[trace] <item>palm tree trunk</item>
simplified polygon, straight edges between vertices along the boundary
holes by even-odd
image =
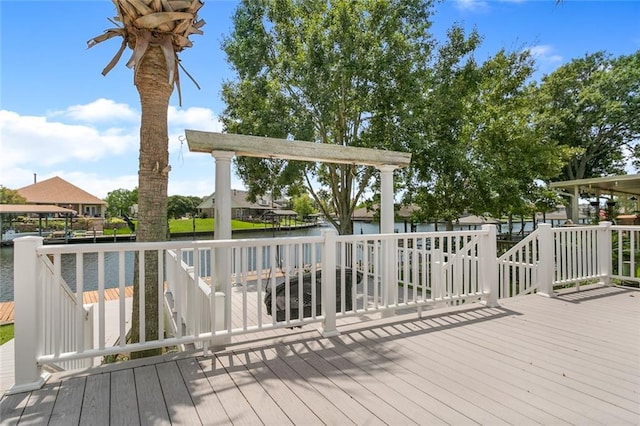
[[[169,83],[166,61],[160,46],[150,46],[135,73],[135,82],[140,96],[141,108],[140,149],[139,155],[138,222],[137,240],[143,242],[167,240],[167,192],[169,167],[168,162],[168,134],[167,115],[169,100],[174,86]],[[144,281],[145,303],[145,335],[147,341],[157,340],[159,327],[158,296],[158,254],[153,250],[144,254],[146,272]],[[140,337],[139,314],[140,310],[139,299],[140,283],[135,273],[131,341],[138,342]],[[133,358],[153,355],[161,352],[153,350],[132,354]],[[136,256],[136,271],[140,260]]]

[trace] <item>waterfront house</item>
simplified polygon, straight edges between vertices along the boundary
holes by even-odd
[[[245,221],[260,220],[268,212],[274,209],[280,208],[286,203],[280,200],[272,202],[270,197],[266,195],[260,197],[254,202],[250,202],[247,198],[248,191],[233,189],[231,191],[231,218]],[[199,216],[215,217],[216,194],[215,192],[205,198],[202,203],[197,206]]]
[[[17,189],[18,194],[25,198],[27,204],[46,205],[54,205],[76,211],[78,215],[90,217],[104,217],[106,209],[107,203],[99,198],[57,176]]]

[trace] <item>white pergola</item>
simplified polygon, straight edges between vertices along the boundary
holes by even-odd
[[[216,195],[215,212],[215,239],[231,239],[231,159],[235,156],[240,156],[331,163],[373,166],[380,170],[381,184],[381,209],[380,220],[382,233],[394,233],[394,209],[393,170],[409,165],[411,158],[410,153],[300,141],[232,134],[186,130],[186,137],[190,151],[208,153],[214,157],[216,168],[215,191]]]
[[[233,157],[240,156],[344,164],[362,165],[375,167],[380,171],[381,185],[381,200],[380,225],[381,233],[394,233],[394,204],[393,173],[394,169],[409,166],[412,154],[393,151],[335,145],[273,138],[199,131],[193,130],[185,130],[186,136],[190,152],[210,153],[215,159],[215,188],[216,200],[214,208],[215,219],[214,238],[218,240],[231,238],[231,161]],[[215,261],[215,272],[213,278],[215,289],[229,295],[230,290],[228,253],[223,250],[217,250]],[[225,324],[230,324],[230,297],[225,299]],[[384,273],[390,280],[393,272],[391,268]],[[328,327],[334,331],[336,327]]]

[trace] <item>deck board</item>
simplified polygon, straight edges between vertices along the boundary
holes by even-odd
[[[54,426],[58,425],[62,426],[74,424],[79,424],[80,415],[81,413],[86,381],[86,377],[77,377],[61,382],[50,419],[48,424]]]
[[[161,363],[156,366],[160,384],[166,405],[169,407],[169,416],[172,424],[182,424],[187,425],[198,424],[202,422],[198,414],[185,383],[178,366],[174,361],[170,363]]]
[[[181,374],[184,378],[188,391],[195,405],[195,408],[202,423],[209,424],[227,424],[227,417],[224,408],[220,402],[217,395],[201,369],[199,364],[196,358],[187,358],[176,361]]]
[[[134,368],[134,374],[135,386],[140,416],[141,425],[169,425],[170,421],[169,414],[163,398],[163,392],[160,383],[155,365],[148,365]]]
[[[202,370],[213,390],[218,395],[221,404],[225,411],[226,419],[226,423],[230,423],[242,425],[247,425],[256,424],[260,422],[258,415],[253,410],[241,392],[236,386],[231,376],[230,372],[225,369],[217,357],[201,359],[199,363]]]
[[[85,371],[56,374],[41,390],[3,397],[0,408],[3,424],[166,424],[274,424],[449,424],[640,425],[640,318],[640,291],[617,288],[596,288],[551,299],[533,295],[501,301],[501,307],[491,308],[475,305],[398,316],[361,323],[340,320],[338,337],[322,338],[315,329],[317,324],[295,329],[278,329],[252,336],[237,338],[224,350],[205,357],[199,352],[163,356],[148,360],[95,367]]]
[[[126,369],[110,373],[110,423],[112,424],[136,426],[140,424],[139,412],[134,374],[134,369]]]

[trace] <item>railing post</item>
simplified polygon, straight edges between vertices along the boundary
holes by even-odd
[[[383,310],[381,314],[381,318],[387,318],[395,315],[395,308],[388,309],[389,306],[394,306],[397,304],[398,290],[398,247],[396,238],[382,240],[382,260],[381,265],[383,282],[382,283],[383,300],[384,304],[387,309]]]
[[[539,259],[537,277],[537,294],[548,297],[556,297],[553,289],[555,266],[555,255],[553,231],[550,224],[538,224],[538,247]]]
[[[498,280],[497,249],[497,230],[495,225],[483,225],[482,230],[488,232],[483,238],[484,242],[481,246],[482,251],[480,254],[482,273],[482,288],[485,300],[486,307],[495,307],[499,306],[498,299],[498,288],[499,284]]]
[[[442,267],[444,262],[442,250],[433,248],[431,252],[431,296],[435,301],[435,307],[443,307],[443,298],[445,294],[443,286],[443,269]]]
[[[598,251],[597,255],[599,274],[603,285],[607,286],[611,286],[612,260],[612,250],[613,252],[611,230],[612,222],[605,221],[599,223],[598,230],[598,246],[597,244]]]
[[[38,280],[40,276],[41,264],[37,255],[37,248],[43,245],[43,237],[22,237],[14,240],[14,280],[15,358],[15,384],[6,392],[10,394],[30,391],[41,388],[50,375],[42,370],[36,360],[42,351],[42,311],[41,302],[38,297]]]
[[[324,319],[319,331],[325,337],[332,337],[340,334],[336,327],[336,240],[337,232],[332,229],[325,229],[322,234],[324,239],[321,282],[322,294],[322,312]]]

